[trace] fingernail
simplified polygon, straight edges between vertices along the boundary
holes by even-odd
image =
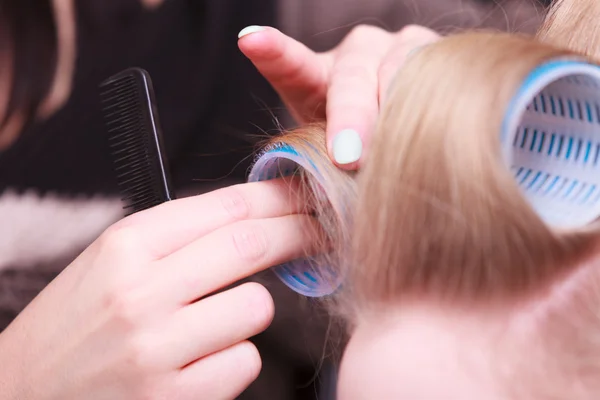
[[[349,164],[358,161],[362,155],[363,145],[359,133],[352,129],[346,129],[339,132],[335,137],[333,143],[333,154],[335,161],[339,164]]]
[[[255,25],[251,25],[253,26],[249,26],[241,30],[238,35],[238,38],[241,38],[247,35],[257,32],[265,30],[265,28],[261,26]]]

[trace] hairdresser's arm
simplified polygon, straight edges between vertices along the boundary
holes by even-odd
[[[364,150],[368,150],[369,138],[373,131],[380,108],[391,80],[412,50],[436,40],[438,36],[434,31],[418,26],[409,26],[397,32],[391,33],[373,26],[358,26],[333,50],[317,54],[302,44],[272,28],[251,27],[242,31],[239,43],[240,48],[274,87],[299,122],[306,122],[316,119],[327,118],[327,146],[332,159],[343,168],[354,169],[358,167]]]
[[[259,271],[309,252],[315,238],[312,218],[296,213],[304,208],[288,182],[269,181],[235,186],[197,197],[176,200],[127,218],[111,227],[54,280],[16,319],[0,336],[0,400],[99,399],[124,400],[149,399],[233,399],[256,378],[261,368],[261,360],[256,348],[246,339],[260,332],[269,325],[273,316],[273,304],[269,293],[259,284],[249,283],[212,295],[216,291]]]

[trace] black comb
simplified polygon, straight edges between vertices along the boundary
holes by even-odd
[[[125,208],[129,214],[135,213],[174,199],[169,172],[151,79],[147,71],[140,68],[130,68],[111,77],[101,84],[101,99],[118,182]]]

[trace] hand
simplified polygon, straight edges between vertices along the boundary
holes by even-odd
[[[391,80],[410,52],[439,38],[438,34],[426,28],[418,26],[409,26],[396,33],[390,33],[373,26],[359,26],[352,31],[339,46],[325,53],[317,54],[300,43],[273,28],[252,26],[240,31],[239,47],[277,91],[297,121],[302,123],[317,119],[327,119],[327,148],[334,162],[344,169],[357,169],[364,149],[368,149],[369,137],[374,129],[380,108]]]
[[[272,299],[264,287],[255,283],[247,283],[225,291],[215,292],[258,271],[305,254],[316,241],[313,219],[296,213],[304,209],[289,181],[269,181],[235,186],[201,196],[173,201],[124,219],[110,228],[55,279],[17,318],[0,337],[0,399],[54,400],[65,399],[109,400],[164,399],[233,399],[257,377],[261,367],[260,357],[255,347],[246,339],[264,330],[271,322],[274,310]]]

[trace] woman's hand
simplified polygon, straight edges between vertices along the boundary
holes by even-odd
[[[418,26],[409,26],[394,34],[372,26],[357,26],[339,46],[329,52],[318,54],[293,39],[270,27],[250,26],[241,31],[239,45],[241,50],[273,86],[299,122],[307,122],[313,119],[327,119],[327,147],[334,162],[345,169],[355,169],[359,166],[362,153],[369,143],[368,139],[373,132],[380,108],[391,80],[410,52],[439,38],[438,34],[426,28]]]
[[[309,216],[297,214],[304,209],[290,181],[269,181],[235,186],[197,197],[176,200],[126,218],[110,228],[44,290],[0,336],[0,399],[88,399],[132,400],[139,399],[233,399],[256,378],[261,368],[261,360],[256,348],[246,339],[264,330],[271,322],[274,311],[272,299],[265,288],[255,283],[247,283],[229,290],[213,293],[256,272],[299,256],[314,249],[316,226]]]

